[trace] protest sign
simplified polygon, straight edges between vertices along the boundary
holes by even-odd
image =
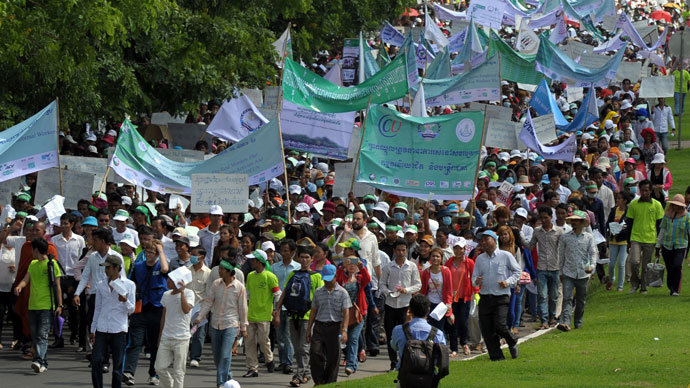
[[[642,67],[642,62],[621,62],[615,76],[614,81],[621,82],[625,79],[629,79],[633,84],[637,82],[640,78]]]
[[[557,138],[553,116],[553,114],[546,114],[532,119],[533,125],[538,139],[541,144],[547,144],[557,139]]]
[[[263,108],[277,110],[278,108],[280,88],[279,86],[268,86],[264,89]]]
[[[359,67],[359,50],[359,39],[353,38],[344,39],[344,43],[342,59],[342,70],[341,74],[342,78],[342,82],[346,85],[351,84],[355,84],[357,80],[357,70]]]
[[[429,191],[433,191],[437,199],[468,199],[473,193],[476,167],[478,163],[483,131],[483,113],[471,111],[432,117],[416,117],[400,113],[381,106],[371,107],[367,121],[367,126],[359,160],[358,182],[362,182],[392,193],[426,199]]]
[[[245,89],[247,88],[239,90],[241,94],[247,96],[252,102],[255,106],[259,107],[263,106],[264,103],[263,98],[263,94],[261,90],[257,88],[251,89]]]
[[[361,129],[358,125],[353,125],[352,131],[352,135],[350,137],[350,142],[348,151],[347,159],[355,158],[361,143]]]
[[[89,173],[93,175],[93,187],[92,192],[98,191],[103,180],[104,175],[107,170],[108,159],[102,158],[86,157],[82,157],[66,155],[61,155],[60,160],[63,170],[77,171],[80,172]],[[107,182],[126,183],[126,181],[117,175],[111,170],[106,180]],[[106,151],[109,158],[114,149],[113,146]]]
[[[674,93],[674,76],[659,76],[657,77],[643,77],[641,80],[641,84],[639,92],[639,97],[646,98],[673,97]]]
[[[690,37],[690,32],[684,30],[674,32],[669,41],[668,46],[670,53],[678,57],[682,56],[681,55],[681,42],[683,43],[682,52],[684,58],[690,57]],[[685,36],[683,35],[689,35],[689,36]]]
[[[191,202],[186,198],[182,196],[176,194],[172,194],[169,199],[169,209],[175,210],[179,204],[181,207],[181,211],[184,213]]]
[[[355,163],[353,162],[335,163],[335,179],[333,189],[333,196],[346,198],[350,192],[352,180],[355,173],[354,168]],[[355,182],[352,188],[355,197],[362,197],[369,194],[375,194],[375,188],[366,184],[358,182]]]
[[[207,128],[207,133],[218,137],[227,141],[237,142],[255,130],[268,122],[259,110],[254,102],[245,94],[224,103]]]
[[[53,102],[28,119],[3,131],[0,135],[0,182],[25,175],[45,169],[58,166],[58,125],[57,102]]]
[[[493,118],[503,120],[510,121],[512,117],[512,109],[504,106],[487,104],[482,103],[472,102],[470,105],[470,110],[486,111],[486,119]]]
[[[566,94],[567,100],[569,103],[573,103],[577,101],[582,100],[584,97],[584,89],[580,87],[568,87],[566,90]]]
[[[62,173],[63,182],[62,186],[63,188],[64,206],[76,210],[79,199],[85,199],[90,200],[94,186],[94,173],[69,170],[63,170]],[[60,185],[59,172],[57,168],[52,168],[47,170],[39,171],[37,179],[35,204],[42,204],[50,199],[56,194],[60,194]]]
[[[154,112],[151,116],[151,124],[158,125],[167,125],[170,123],[185,123],[185,116],[181,115],[172,116],[167,112]]]
[[[191,179],[191,211],[201,213],[208,212],[209,208],[214,205],[218,205],[222,208],[224,213],[246,213],[248,209],[249,192],[248,191],[249,183],[247,174],[227,174],[218,173],[214,174],[192,174]]]
[[[323,113],[283,100],[282,109],[280,118],[284,147],[303,151],[334,159],[342,160],[347,159],[352,130],[357,112],[333,113]]]
[[[484,26],[487,26],[495,29],[500,30],[506,5],[505,2],[500,2],[489,0],[473,0],[471,3],[467,12],[468,16],[468,19],[474,19],[474,22]]]
[[[456,105],[463,104],[467,102],[487,100],[490,101],[499,101],[501,93],[500,88],[500,69],[498,65],[498,55],[488,59],[482,64],[468,72],[449,78],[437,80],[429,79],[424,79],[423,81],[427,107],[431,107],[447,105]]]
[[[521,127],[521,123],[495,118],[487,118],[488,122],[486,130],[485,146],[511,150],[518,149],[518,143],[516,135]]]
[[[544,158],[551,160],[561,160],[567,162],[572,162],[577,150],[577,140],[576,136],[572,136],[562,143],[555,146],[544,146],[538,139],[530,112],[528,109],[526,119],[522,126],[519,138],[526,146]]]
[[[380,33],[380,37],[382,42],[392,45],[400,47],[403,43],[405,38],[402,32],[401,32],[389,23],[387,21]]]
[[[505,205],[510,208],[512,201],[512,194],[515,186],[508,182],[504,181],[498,189],[497,202]]]
[[[195,149],[196,143],[200,140],[205,140],[210,145],[214,136],[206,132],[207,126],[202,124],[171,123],[168,123],[168,130],[173,139],[172,144],[169,144],[170,147],[177,146],[187,149]],[[202,133],[204,134],[202,139]]]
[[[4,205],[11,204],[12,194],[17,192],[23,189],[22,179],[18,177],[19,178],[15,178],[1,182],[0,183],[0,205]],[[5,220],[0,219],[0,223]]]

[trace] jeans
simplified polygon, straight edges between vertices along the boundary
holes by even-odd
[[[559,290],[559,271],[537,270],[537,280],[538,300],[540,319],[542,324],[547,323],[556,316],[557,305]],[[548,308],[547,305],[547,299],[548,301]]]
[[[171,339],[161,339],[158,348],[155,367],[160,379],[161,386],[168,388],[184,388],[184,378],[186,370],[186,363],[190,340],[188,339]]]
[[[198,327],[197,331],[193,335],[190,341],[189,352],[189,359],[192,360],[200,361],[204,342],[208,326],[208,323]]]
[[[9,318],[12,322],[13,333],[12,340],[21,340],[22,334],[22,324],[19,316],[15,313],[14,309],[14,305],[16,297],[11,291],[6,292],[0,292],[0,338],[2,338],[2,334],[3,324],[5,321],[5,310],[7,310],[7,314]]]
[[[635,241],[631,241],[629,258],[631,266],[631,286],[633,290],[639,288],[643,291],[646,291],[647,287],[645,279],[647,264],[651,262],[651,259],[654,253],[655,247],[655,243],[642,243]]]
[[[28,319],[30,334],[32,339],[34,352],[33,361],[38,363],[46,367],[48,366],[46,356],[49,332],[52,324],[52,314],[51,310],[28,310]]]
[[[220,330],[210,327],[210,333],[214,362],[217,369],[217,379],[216,386],[222,385],[227,381],[232,379],[231,363],[232,357],[232,348],[239,329],[238,327],[233,327]]]
[[[580,328],[582,324],[586,300],[587,286],[590,277],[579,279],[572,278],[564,275],[562,281],[563,285],[563,295],[562,312],[560,318],[560,323],[570,325],[572,312],[572,307],[573,291],[575,291],[575,301],[574,324],[575,328]]]
[[[626,260],[628,255],[627,250],[627,244],[620,245],[614,244],[609,244],[610,255],[609,270],[609,275],[613,283],[613,279],[617,280],[617,289],[622,290],[624,285],[625,277],[625,268]],[[617,276],[615,272],[615,268],[619,269],[618,270]]]
[[[668,132],[661,133],[657,132],[655,132],[657,139],[657,141],[661,146],[665,154],[668,152],[669,147],[668,136]]]
[[[279,353],[280,365],[293,365],[294,349],[290,334],[290,329],[288,325],[290,320],[287,311],[281,311],[280,316],[280,324],[278,328],[276,328],[276,337]]]
[[[288,323],[292,344],[295,350],[295,360],[298,368],[295,371],[295,375],[301,378],[306,377],[311,377],[311,373],[309,361],[309,345],[306,341],[306,337],[308,324],[308,320],[289,318]]]
[[[515,292],[515,303],[513,312],[514,314],[514,318],[512,323],[511,328],[515,328],[519,327],[523,309],[522,303],[523,297],[526,291],[526,285],[520,285],[520,289],[519,292]]]
[[[151,356],[148,372],[150,377],[156,376],[155,365],[157,350],[157,345],[160,329],[160,324],[162,316],[162,307],[156,307],[148,305],[143,308],[141,313],[132,315],[130,319],[129,336],[129,341],[126,352],[124,372],[129,373],[134,377],[145,336],[146,335],[150,341],[151,349]]]
[[[683,259],[684,260],[687,249],[686,248],[682,248],[670,250],[662,247],[662,256],[666,266],[667,274],[667,287],[671,293],[679,293],[681,280]]]
[[[356,372],[358,365],[358,348],[360,336],[365,320],[363,319],[359,324],[349,327],[347,335],[348,336],[345,351],[346,363],[346,367]]]
[[[682,114],[681,107],[685,108],[684,107],[685,103],[685,98],[687,94],[688,93],[674,92],[674,111],[676,115],[678,115]]]
[[[112,388],[120,388],[122,385],[123,367],[124,353],[127,342],[127,332],[111,333],[96,332],[91,361],[91,371],[92,383],[94,388],[103,388],[103,372],[102,368],[107,360],[105,356],[107,347],[111,350],[113,359],[112,378]]]
[[[374,300],[376,305],[369,305],[366,317],[365,336],[366,350],[372,355],[378,354],[379,350],[379,336],[381,325],[381,320],[384,309],[385,297],[381,295],[376,297],[378,291],[374,291]],[[374,310],[375,306],[379,310],[379,314],[376,314]]]
[[[470,311],[471,301],[464,302],[463,300],[457,302],[453,302],[452,307],[453,314],[455,319],[453,325],[448,322],[446,324],[446,331],[449,332],[450,351],[458,352],[458,337],[460,340],[460,345],[464,347],[467,343],[468,339],[469,311]]]

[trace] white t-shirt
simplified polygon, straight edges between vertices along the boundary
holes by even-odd
[[[0,292],[12,292],[12,286],[15,280],[16,272],[16,258],[15,251],[12,247],[2,246],[0,253]],[[15,265],[15,272],[10,272],[8,268],[12,265]]]
[[[173,295],[171,290],[164,293],[161,299],[162,306],[165,307],[165,322],[162,334],[160,339],[188,340],[191,336],[190,328],[191,316],[191,309],[187,314],[183,314],[180,299],[182,293]],[[192,306],[194,305],[195,296],[193,291],[189,289],[185,289],[184,294],[189,305]]]
[[[116,228],[113,228],[112,231],[113,237],[116,244],[119,244],[120,241],[124,239],[126,235],[129,235],[135,244],[139,247],[140,243],[138,236],[138,232],[135,230],[127,227],[125,231],[121,233],[116,230]]]
[[[428,287],[429,291],[428,292],[428,298],[431,303],[435,304],[442,303],[443,281],[442,271],[440,271],[436,274],[430,271],[430,277]]]

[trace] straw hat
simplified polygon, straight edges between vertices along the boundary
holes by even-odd
[[[669,200],[668,203],[682,207],[686,207],[688,205],[686,205],[684,196],[681,194],[677,194],[671,199],[673,200]]]
[[[533,184],[529,181],[529,177],[526,175],[521,175],[518,180],[517,185],[519,185],[525,188],[527,188],[533,186]]]

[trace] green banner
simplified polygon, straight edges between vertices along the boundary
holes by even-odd
[[[392,193],[426,199],[431,191],[436,199],[469,199],[473,193],[476,167],[479,160],[483,129],[484,113],[477,111],[471,111],[432,117],[417,117],[404,114],[381,106],[371,107],[367,120],[359,162],[358,182],[362,182]]]
[[[515,51],[506,43],[492,30],[491,33],[488,56],[492,56],[498,51],[500,55],[501,65],[501,79],[526,84],[537,85],[544,78],[543,74],[536,71],[535,66],[536,54],[531,55],[519,53]]]
[[[353,87],[343,87],[335,85],[303,67],[293,60],[286,59],[282,86],[284,99],[293,103],[324,113],[337,113],[348,112],[366,109],[367,103],[371,95],[371,104],[381,104],[404,97],[408,92],[408,86],[404,56],[398,55],[391,63],[363,83]]]

